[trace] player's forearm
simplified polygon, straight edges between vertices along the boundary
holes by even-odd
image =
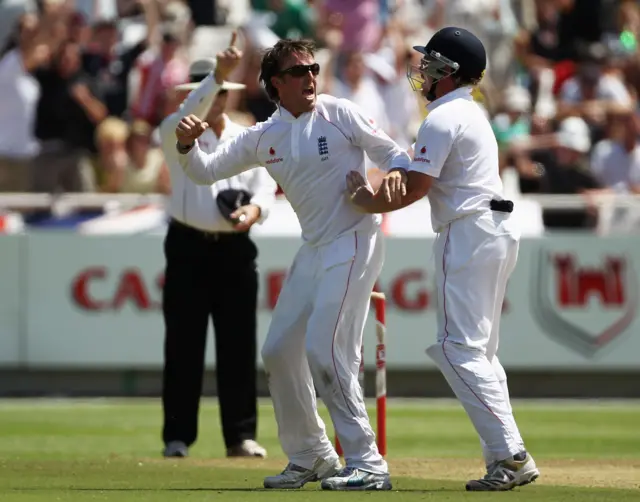
[[[216,167],[217,161],[215,153],[208,155],[200,149],[196,140],[195,145],[187,153],[179,155],[179,163],[188,178],[192,180],[195,184],[202,185],[211,185],[218,181],[216,178]]]
[[[380,214],[395,211],[406,207],[412,204],[423,197],[415,192],[408,191],[406,195],[402,197],[401,202],[391,201],[392,202],[387,201],[383,192],[379,189],[365,204],[360,206],[364,212],[372,214]]]
[[[389,139],[370,148],[366,148],[365,151],[369,157],[379,168],[385,172],[388,172],[394,169],[401,169],[408,170],[411,163],[411,159],[406,151],[403,150]]]

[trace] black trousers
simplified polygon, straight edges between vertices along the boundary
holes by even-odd
[[[182,441],[189,446],[196,441],[198,430],[199,403],[202,392],[207,327],[211,317],[215,334],[216,370],[223,436],[227,449],[246,439],[255,439],[257,426],[256,339],[258,280],[256,266],[257,248],[246,234],[220,234],[218,239],[176,222],[170,222],[164,245],[166,262],[163,309],[166,332],[164,350],[163,394],[162,398],[164,415],[163,442]]]

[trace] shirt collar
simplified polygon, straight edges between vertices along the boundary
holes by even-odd
[[[472,101],[473,97],[471,94],[473,88],[466,86],[454,90],[439,98],[432,102],[427,105],[427,110],[431,112],[438,107],[444,104],[452,101],[456,99],[464,99]]]
[[[278,105],[277,110],[275,114],[279,119],[288,122],[293,122],[297,120],[305,117],[312,113],[315,109],[311,112],[306,112],[302,114],[297,118],[292,115],[289,111],[282,107],[283,106]],[[317,107],[317,100],[316,105]]]

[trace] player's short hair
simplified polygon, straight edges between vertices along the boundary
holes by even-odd
[[[282,64],[287,58],[294,54],[314,56],[316,45],[312,40],[305,39],[299,40],[285,39],[281,39],[272,47],[266,50],[262,57],[260,74],[259,79],[262,83],[270,100],[277,103],[280,101],[277,89],[271,84],[271,78],[277,75],[282,69]]]

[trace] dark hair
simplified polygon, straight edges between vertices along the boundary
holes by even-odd
[[[313,56],[316,49],[315,43],[311,40],[303,40],[281,39],[274,46],[266,50],[262,57],[260,74],[259,79],[262,83],[270,100],[276,103],[280,101],[277,89],[271,84],[271,78],[275,76],[280,72],[283,61],[294,54],[300,54]]]

